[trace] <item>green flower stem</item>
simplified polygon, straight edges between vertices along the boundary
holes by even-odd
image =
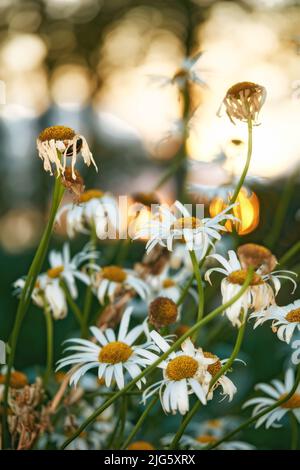
[[[56,177],[49,219],[39,245],[27,275],[24,288],[23,288],[18,306],[14,325],[11,337],[11,350],[8,361],[6,378],[4,391],[3,404],[2,427],[3,431],[2,435],[4,441],[6,437],[6,427],[7,409],[8,393],[12,367],[14,363],[18,338],[22,322],[31,302],[31,297],[36,281],[37,277],[41,270],[47,251],[54,224],[56,214],[64,193],[65,189],[60,180],[61,179]]]
[[[87,286],[83,310],[81,328],[81,336],[85,339],[88,335],[88,328],[90,312],[92,304],[93,297],[93,293],[91,284]],[[93,249],[95,249],[97,241],[97,237],[95,227],[91,227],[91,234],[90,241],[93,247]]]
[[[297,450],[298,448],[298,430],[299,424],[293,412],[290,412],[289,414],[290,418],[291,434],[291,450]]]
[[[46,368],[44,376],[44,384],[45,388],[46,388],[51,374],[53,369],[53,322],[51,313],[49,307],[46,307],[44,312],[45,316],[46,324],[47,348],[47,359]]]
[[[276,214],[274,220],[273,226],[272,226],[269,234],[266,238],[266,245],[271,249],[273,249],[277,242],[279,238],[288,208],[290,202],[293,196],[294,191],[295,187],[299,174],[299,169],[293,173],[288,179],[286,184],[284,188],[277,208],[276,209]]]
[[[300,250],[300,241],[298,241],[280,258],[279,263],[282,267],[282,265],[286,265],[288,261],[292,258],[297,255],[297,254]]]
[[[123,439],[126,421],[127,410],[128,408],[128,397],[129,396],[125,395],[122,397],[122,401],[120,413],[120,425],[118,431],[118,435],[117,435],[115,447],[118,449],[120,446]]]
[[[210,385],[209,390],[211,390],[220,377],[226,373],[230,369],[240,350],[244,335],[246,326],[246,320],[247,319],[243,318],[243,322],[239,330],[234,348],[230,357],[228,360],[220,370],[212,379]],[[199,409],[201,405],[201,401],[197,401],[193,407],[183,420],[169,448],[170,449],[176,449],[177,446],[187,426]]]
[[[197,282],[198,290],[198,305],[197,322],[198,322],[202,319],[204,311],[204,292],[201,274],[196,256],[194,251],[190,251],[190,256],[192,263],[195,277]],[[199,333],[199,328],[195,333],[193,339],[195,342]]]
[[[162,361],[168,357],[170,353],[176,350],[186,338],[191,336],[201,327],[209,322],[219,314],[233,304],[244,294],[252,280],[253,274],[253,268],[249,268],[247,274],[246,280],[237,294],[224,304],[218,307],[199,321],[185,333],[164,353],[155,361],[131,381],[122,389],[117,392],[101,406],[92,413],[76,431],[70,438],[66,440],[62,446],[62,449],[66,448],[75,438],[109,406],[121,396],[132,388],[137,382],[154,370]]]
[[[141,415],[136,424],[129,435],[125,441],[122,445],[120,449],[123,450],[127,449],[127,448],[132,440],[136,435],[140,429],[151,410],[154,406],[156,403],[158,399],[158,395],[156,395],[148,404],[147,406]]]
[[[249,116],[247,123],[248,129],[248,146],[246,162],[242,173],[233,195],[230,201],[229,205],[233,204],[236,202],[237,198],[246,178],[250,164],[252,153],[252,120]]]
[[[83,326],[83,317],[82,313],[80,309],[72,297],[65,282],[61,281],[60,284],[66,296],[67,302],[69,306],[74,314],[82,330]]]
[[[296,378],[294,385],[288,394],[267,408],[263,411],[252,417],[247,420],[231,432],[225,435],[224,437],[213,444],[204,449],[207,450],[213,449],[217,447],[222,443],[226,441],[235,435],[239,432],[255,422],[261,417],[272,411],[281,405],[289,400],[295,393],[300,381],[300,366],[298,366]]]

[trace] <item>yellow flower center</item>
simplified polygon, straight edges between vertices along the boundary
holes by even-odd
[[[220,420],[216,419],[212,419],[212,420],[207,421],[207,424],[212,428],[220,428],[222,424]]]
[[[137,441],[132,443],[128,446],[127,450],[155,450],[155,448],[149,443],[145,441]]]
[[[154,325],[157,328],[161,328],[169,325],[174,323],[177,319],[177,315],[178,311],[177,306],[174,301],[167,297],[158,297],[150,303],[149,310],[149,319],[150,323]]]
[[[285,317],[285,319],[289,322],[300,322],[300,308],[296,308],[298,309],[291,310]]]
[[[175,229],[181,230],[182,229],[194,229],[198,228],[203,225],[202,224],[201,220],[195,217],[183,217],[179,218],[173,223],[172,228]]]
[[[210,352],[204,352],[204,357],[207,358],[215,359],[215,362],[209,365],[208,366],[208,371],[211,375],[213,377],[221,370],[222,366],[222,365],[218,357],[219,356],[217,356]]]
[[[204,434],[199,436],[195,439],[200,443],[205,444],[215,443],[217,440],[217,438],[208,434]]]
[[[127,277],[126,273],[122,268],[117,266],[111,265],[112,266],[107,266],[102,269],[102,277],[109,280],[114,282],[121,283],[125,281]]]
[[[127,361],[133,352],[132,348],[125,343],[119,341],[115,341],[106,345],[100,350],[99,357],[99,362],[113,364],[122,363]]]
[[[233,283],[231,284],[236,284],[243,285],[247,277],[247,270],[238,270],[229,274],[227,278],[228,282]],[[261,276],[256,273],[254,273],[252,280],[250,284],[251,286],[260,285],[264,283],[264,282]]]
[[[13,388],[18,389],[22,388],[28,384],[28,381],[27,376],[23,373],[18,371],[14,371],[11,373],[10,382],[10,386]],[[0,384],[4,384],[5,382],[6,377],[4,374],[0,374]]]
[[[163,288],[169,288],[175,286],[175,283],[173,279],[169,278],[168,278],[164,280],[163,283]]]
[[[198,362],[193,358],[189,356],[183,355],[175,358],[171,360],[168,364],[166,369],[166,373],[167,377],[171,380],[178,381],[183,379],[192,378],[196,374],[198,367]]]
[[[84,192],[80,195],[79,201],[80,203],[84,203],[96,198],[97,199],[101,198],[104,194],[101,190],[95,189],[91,189]]]
[[[75,137],[75,132],[72,128],[64,126],[58,125],[60,126],[53,126],[45,128],[39,135],[38,138],[41,141],[48,141],[53,140],[58,141],[71,140]]]
[[[282,408],[293,409],[300,408],[300,395],[299,393],[295,393],[292,397],[282,404],[280,405]],[[284,395],[283,394],[280,398],[280,399],[284,397]]]
[[[58,267],[51,268],[47,270],[47,273],[48,277],[53,278],[51,279],[58,278],[60,275],[64,270],[64,266],[56,266]]]

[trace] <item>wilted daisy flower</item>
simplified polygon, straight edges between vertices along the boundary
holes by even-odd
[[[187,250],[195,250],[198,254],[198,258],[203,258],[207,251],[209,245],[213,245],[213,240],[220,240],[221,236],[217,231],[227,231],[220,223],[228,219],[235,220],[233,215],[227,213],[232,209],[232,205],[228,207],[214,218],[205,218],[201,219],[196,217],[191,216],[185,206],[178,201],[176,201],[173,206],[179,211],[181,216],[177,217],[170,209],[163,205],[159,206],[157,215],[143,228],[137,233],[136,238],[148,236],[149,240],[146,245],[146,249],[148,253],[158,244],[165,247],[172,252],[174,241],[181,240]]]
[[[78,338],[67,340],[73,345],[65,349],[76,352],[58,361],[58,365],[57,370],[70,365],[79,367],[71,374],[70,380],[70,384],[76,386],[81,377],[91,369],[98,368],[98,379],[104,378],[106,386],[110,387],[112,380],[115,379],[119,389],[123,389],[125,382],[124,376],[127,371],[133,379],[142,372],[140,370],[153,362],[158,357],[146,349],[150,346],[137,345],[133,346],[134,343],[143,331],[143,325],[136,326],[130,331],[128,331],[132,308],[128,307],[124,313],[119,328],[118,336],[111,328],[102,331],[96,327],[89,328],[99,344],[99,345],[91,341]],[[137,383],[138,388],[141,388],[141,382],[145,382],[145,378]]]
[[[23,372],[12,369],[10,379],[10,384],[9,384],[11,388],[18,389],[22,388],[28,385],[28,380],[27,376]],[[4,366],[0,369],[0,403],[3,399],[3,396],[5,383],[6,379],[7,368],[8,367]]]
[[[287,395],[291,390],[294,384],[294,373],[292,369],[287,369],[284,382],[277,380],[272,380],[271,385],[264,383],[257,384],[255,389],[263,392],[267,395],[253,398],[245,402],[243,408],[255,405],[251,416],[255,416],[266,409],[273,404]],[[279,423],[284,416],[288,413],[292,413],[300,424],[300,384],[294,394],[294,395],[278,407],[258,419],[255,426],[257,428],[263,424],[264,424],[267,429],[271,427],[282,427]]]
[[[120,293],[125,290],[134,290],[144,301],[148,296],[150,291],[146,283],[141,279],[138,276],[134,270],[127,269],[114,265],[102,267],[94,276],[93,286],[98,299],[101,304],[105,303],[105,298],[107,295],[110,301],[111,301]]]
[[[39,156],[43,161],[45,170],[53,174],[53,167],[54,167],[58,175],[64,174],[67,164],[67,157],[71,157],[71,167],[73,180],[76,180],[75,167],[78,152],[81,152],[85,164],[88,166],[92,163],[98,172],[96,164],[90,151],[86,139],[81,134],[76,134],[74,130],[65,126],[50,126],[52,127],[45,128],[39,135],[37,139],[37,147]]]
[[[206,404],[206,396],[211,378],[211,374],[207,372],[207,367],[215,362],[215,359],[210,358],[206,358],[201,348],[196,348],[188,337],[181,345],[182,352],[171,352],[167,359],[162,362],[157,366],[163,370],[163,379],[147,388],[142,396],[144,402],[151,396],[159,391],[161,404],[165,412],[175,414],[178,410],[182,415],[189,411],[189,395],[194,393],[203,404]],[[150,335],[153,340],[160,349],[164,352],[168,351],[170,347],[163,337],[153,330]]]
[[[69,244],[65,242],[62,252],[54,250],[50,251],[49,260],[50,267],[46,272],[39,275],[32,293],[32,299],[35,304],[41,308],[49,307],[52,314],[55,319],[60,319],[65,317],[67,313],[67,304],[65,292],[61,285],[62,281],[65,284],[73,299],[77,299],[78,293],[76,283],[76,279],[81,280],[85,285],[90,285],[90,277],[85,273],[79,270],[79,267],[85,262],[96,259],[94,258],[99,254],[93,250],[90,244],[86,245],[81,252],[77,253],[72,259],[71,257]],[[14,286],[16,289],[17,294],[24,288],[25,282],[24,278],[15,281]]]
[[[257,270],[254,274],[251,283],[242,296],[232,305],[224,311],[234,326],[241,326],[241,320],[240,318],[242,310],[246,313],[250,309],[254,309],[254,311],[260,311],[265,310],[275,303],[275,298],[281,286],[280,282],[280,278],[287,278],[296,286],[295,281],[286,273],[297,275],[289,271],[274,271],[270,274],[262,275]],[[243,268],[236,254],[233,250],[228,250],[229,259],[227,260],[222,256],[217,253],[209,256],[217,260],[223,267],[209,268],[205,274],[205,278],[209,283],[211,273],[215,271],[223,274],[226,276],[221,283],[221,290],[224,303],[228,302],[231,298],[239,292],[247,276],[247,270]],[[273,281],[274,289],[270,284],[266,281]]]
[[[234,123],[234,119],[247,122],[250,119],[253,123],[257,123],[258,115],[266,99],[266,90],[264,87],[251,82],[241,82],[232,86],[227,92],[219,109],[218,114],[220,114],[222,107],[225,107],[226,112],[230,120]]]
[[[231,380],[223,373],[218,379],[211,389],[208,392],[207,399],[210,400],[213,398],[213,394],[214,390],[221,386],[222,388],[222,395],[228,396],[230,402],[233,398],[233,397],[237,390],[235,386]],[[203,352],[205,358],[209,358],[215,361],[212,364],[208,365],[207,370],[211,377],[211,380],[219,373],[222,368],[222,366],[226,363],[228,359],[220,360],[218,356],[210,352]]]
[[[114,197],[97,189],[91,189],[84,192],[80,195],[76,204],[68,204],[62,207],[57,213],[56,220],[60,221],[63,214],[66,213],[66,225],[68,236],[72,239],[76,233],[89,233],[92,228],[100,239],[107,237],[110,227],[116,230],[118,222],[118,210],[117,203]]]
[[[298,365],[300,362],[300,340],[296,340],[291,344],[292,349],[295,349],[291,357],[291,360],[293,364]]]
[[[250,318],[256,319],[254,326],[254,328],[260,325],[269,320],[272,321],[272,331],[276,333],[279,339],[289,344],[293,335],[296,330],[300,331],[300,300],[296,300],[296,301],[286,306],[281,307],[276,305],[271,307],[266,314],[266,312],[255,312],[250,315]]]

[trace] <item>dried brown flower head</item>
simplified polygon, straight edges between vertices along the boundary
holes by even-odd
[[[249,266],[253,266],[260,274],[267,274],[273,271],[278,262],[276,258],[269,249],[261,245],[253,243],[248,243],[241,246],[237,249],[237,253],[243,269],[248,269]]]
[[[241,82],[230,87],[225,96],[218,113],[219,114],[222,107],[224,106],[229,119],[234,123],[235,118],[237,120],[248,122],[249,118],[253,123],[257,123],[258,115],[266,99],[266,90],[263,86],[250,82]]]
[[[167,297],[158,297],[150,303],[149,308],[148,314],[149,322],[156,328],[162,328],[172,324],[176,322],[178,313],[178,308],[174,301]]]
[[[73,194],[75,203],[76,202],[81,202],[81,197],[83,193],[85,188],[84,183],[84,181],[80,174],[78,170],[74,170],[76,178],[75,180],[73,177],[73,173],[71,168],[70,167],[66,167],[62,179],[62,184]]]

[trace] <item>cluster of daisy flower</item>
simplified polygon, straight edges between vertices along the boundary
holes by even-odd
[[[133,410],[125,416],[123,407],[118,420],[113,397],[132,395],[133,408],[148,406],[149,400],[158,397],[164,414],[187,415],[193,402],[207,408],[218,395],[231,402],[238,391],[235,376],[230,374],[237,354],[224,359],[209,349],[203,337],[195,328],[201,326],[202,316],[194,318],[194,313],[204,301],[206,289],[217,299],[220,274],[221,309],[229,326],[241,336],[249,320],[255,329],[269,323],[279,340],[293,346],[291,361],[296,365],[300,363],[300,341],[295,337],[300,329],[300,299],[283,307],[277,304],[277,297],[283,282],[291,282],[293,294],[297,286],[294,272],[277,268],[278,262],[275,256],[267,247],[252,243],[243,244],[234,249],[229,248],[224,235],[240,222],[237,199],[232,198],[235,188],[226,192],[227,204],[214,216],[195,215],[178,200],[170,207],[160,202],[154,193],[133,196],[141,205],[147,216],[137,224],[131,240],[122,240],[117,199],[114,195],[95,188],[86,190],[81,176],[75,165],[80,151],[85,164],[97,167],[84,137],[64,126],[54,126],[43,131],[38,137],[37,147],[46,171],[53,173],[75,195],[73,203],[66,204],[56,213],[56,223],[64,226],[69,240],[78,235],[90,235],[90,242],[72,257],[69,241],[64,244],[62,251],[50,250],[48,269],[37,275],[30,294],[32,302],[54,320],[63,320],[70,310],[74,312],[81,328],[81,336],[66,338],[64,356],[58,359],[50,380],[30,385],[26,375],[15,370],[11,372],[9,385],[10,429],[20,448],[29,448],[38,440],[38,448],[60,447],[71,438],[68,449],[99,449],[120,447],[124,436],[132,432]],[[256,389],[265,393],[264,397],[254,397],[244,403],[245,408],[254,404],[253,416],[259,415],[255,425],[276,426],[289,411],[300,422],[300,387],[288,396],[296,382],[292,368],[287,370],[284,383],[276,379],[271,384],[258,384]],[[249,82],[235,84],[228,90],[222,105],[231,119],[255,124],[265,99],[265,88]],[[182,436],[178,448],[200,449],[214,445],[238,424],[230,417],[190,424]],[[189,81],[202,82],[193,68],[199,57],[195,56],[167,83],[176,84],[181,88]],[[142,260],[130,266],[129,262],[120,262],[119,253],[137,240],[145,245],[145,253]],[[220,444],[219,449],[253,450],[252,444],[233,440]],[[15,292],[22,300],[27,291],[27,277],[22,277],[14,283]],[[153,445],[144,441],[126,443],[126,449],[154,449]],[[119,250],[109,261],[103,239],[118,246]],[[0,401],[5,400],[5,370],[0,373]],[[161,445],[168,447],[175,437],[168,434],[162,438]],[[155,201],[156,210],[148,216],[150,201]],[[85,290],[85,301],[82,307],[81,290]],[[117,239],[109,240],[110,229]],[[92,415],[92,426],[85,428]],[[280,405],[268,411],[278,400]],[[23,404],[27,414],[21,414]],[[64,404],[63,411],[59,408],[60,402]]]

